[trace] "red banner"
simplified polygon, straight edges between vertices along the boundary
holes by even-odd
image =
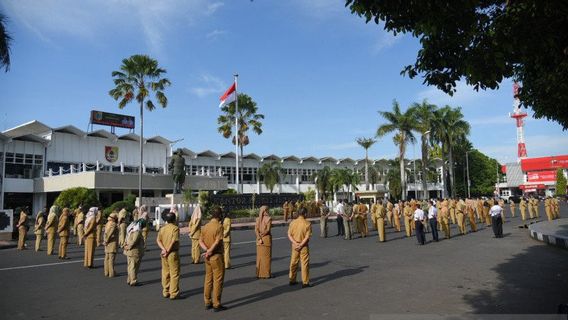
[[[523,172],[542,170],[547,170],[559,168],[568,168],[568,155],[562,155],[558,156],[547,157],[535,158],[527,158],[521,160],[521,167]]]
[[[547,187],[543,184],[528,184],[524,185],[520,185],[519,188],[519,189],[524,190],[528,192],[531,192],[527,190],[534,189],[544,189]]]
[[[527,174],[527,178],[528,182],[532,183],[539,182],[556,181],[556,171],[552,170],[548,170],[546,171],[538,171],[528,172]]]

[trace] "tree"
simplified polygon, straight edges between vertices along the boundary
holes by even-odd
[[[567,180],[563,173],[563,169],[559,168],[557,169],[556,178],[556,187],[555,196],[559,197],[564,196],[566,195],[567,187]]]
[[[6,16],[0,13],[0,69],[3,68],[5,69],[5,72],[8,72],[10,65],[10,47],[12,39],[6,28],[6,24],[7,20]]]
[[[394,140],[396,145],[399,147],[399,158],[401,189],[402,195],[401,199],[406,201],[406,185],[404,163],[404,158],[407,144],[416,142],[412,131],[415,130],[415,125],[416,127],[414,116],[412,109],[409,109],[403,113],[400,109],[399,103],[395,100],[393,103],[393,108],[392,112],[386,111],[379,111],[379,114],[388,122],[382,125],[377,129],[376,136],[381,137],[392,132],[396,132]]]
[[[264,115],[258,113],[258,108],[256,102],[251,97],[241,92],[238,96],[238,115],[236,115],[236,104],[233,102],[224,105],[220,110],[224,113],[218,117],[217,122],[219,126],[217,131],[222,134],[224,138],[228,139],[232,137],[233,144],[237,143],[233,132],[236,116],[238,119],[239,130],[238,135],[240,151],[241,167],[241,181],[243,180],[242,159],[244,147],[249,144],[250,140],[248,134],[248,130],[251,129],[258,135],[262,134],[262,124],[261,120],[264,119]]]
[[[417,124],[415,130],[421,134],[422,178],[423,195],[423,199],[429,199],[429,194],[427,181],[426,179],[427,175],[426,171],[429,166],[429,141],[428,137],[431,132],[434,112],[437,108],[436,106],[428,103],[426,99],[421,103],[416,103],[412,104],[411,108],[413,108],[416,115]]]
[[[556,120],[566,129],[568,125],[568,114],[565,103],[568,99],[568,45],[568,3],[561,1],[526,0],[522,1],[390,1],[368,0],[345,0],[352,13],[364,17],[367,23],[371,21],[383,24],[385,30],[395,33],[410,33],[419,39],[421,46],[414,64],[404,67],[401,73],[413,78],[420,74],[426,84],[435,86],[449,94],[455,93],[457,81],[463,79],[476,89],[496,89],[504,78],[510,78],[523,84],[518,96],[523,106],[533,108],[536,117]]]
[[[270,190],[272,194],[274,186],[280,182],[280,175],[282,172],[282,168],[278,162],[270,162],[268,163],[264,163],[259,170],[259,174],[262,178],[266,187]]]
[[[143,111],[145,106],[148,111],[152,111],[156,108],[150,97],[150,91],[154,91],[157,102],[165,109],[168,101],[163,91],[166,87],[171,85],[170,81],[166,78],[162,78],[162,75],[166,73],[166,70],[159,67],[157,60],[153,59],[146,55],[134,55],[126,59],[122,59],[121,71],[113,71],[112,76],[115,87],[109,91],[109,95],[117,101],[120,100],[118,107],[122,109],[134,99],[139,103],[140,113],[140,160],[138,197],[142,198],[143,147]]]
[[[62,191],[53,203],[61,208],[78,208],[82,205],[82,208],[99,207],[100,203],[94,190],[81,187],[77,187],[73,188],[70,188]]]
[[[388,185],[388,189],[390,196],[393,200],[398,200],[401,198],[398,196],[403,194],[402,190],[402,186],[400,178],[401,177],[400,172],[400,167],[397,166],[397,160],[388,160],[389,168],[386,175],[386,180]]]
[[[371,138],[357,138],[356,142],[362,147],[365,149],[365,180],[366,190],[369,190],[369,176],[368,157],[368,149],[377,141]]]
[[[321,196],[321,199],[326,200],[326,194],[327,192],[330,188],[330,178],[331,170],[329,166],[325,166],[322,170],[316,171],[312,176],[313,180],[314,178],[316,188],[318,192]]]

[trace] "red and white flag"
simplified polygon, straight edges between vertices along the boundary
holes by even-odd
[[[236,83],[233,83],[229,89],[220,97],[220,101],[219,108],[223,107],[224,105],[232,102],[235,101],[236,97]]]

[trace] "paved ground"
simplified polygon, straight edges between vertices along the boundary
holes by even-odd
[[[203,265],[189,265],[189,239],[182,237],[182,300],[170,301],[161,297],[159,253],[155,244],[155,234],[151,234],[149,250],[143,259],[139,279],[144,285],[132,288],[126,285],[124,256],[118,255],[117,262],[118,277],[111,279],[103,277],[102,263],[103,249],[97,250],[97,270],[87,270],[82,267],[82,248],[70,247],[71,260],[65,261],[28,250],[21,252],[12,249],[0,250],[1,318],[6,319],[168,319],[208,318],[215,319],[256,319],[265,317],[273,319],[375,319],[380,314],[492,314],[556,313],[558,303],[568,303],[568,251],[546,245],[529,237],[527,229],[519,229],[520,219],[515,217],[504,225],[504,239],[494,239],[489,229],[418,247],[414,238],[408,239],[388,228],[388,243],[377,243],[376,231],[371,237],[346,241],[336,237],[319,239],[319,225],[313,225],[314,236],[311,242],[311,280],[314,286],[306,289],[288,286],[289,243],[285,238],[285,228],[273,228],[274,244],[272,270],[275,277],[266,281],[255,279],[255,250],[252,230],[233,232],[233,269],[227,271],[223,302],[230,310],[216,314],[203,310]],[[565,204],[561,209],[564,216],[568,214]],[[335,235],[335,222],[329,232]]]

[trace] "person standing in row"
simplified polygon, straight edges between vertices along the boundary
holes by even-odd
[[[256,265],[256,277],[259,279],[266,279],[271,278],[271,266],[272,244],[271,229],[272,221],[269,215],[269,210],[268,206],[262,206],[259,211],[259,217],[256,219],[255,228],[257,254]]]
[[[457,224],[456,210],[456,206],[457,204],[455,199],[450,199],[448,203],[449,207],[449,211],[452,224]]]
[[[96,241],[96,214],[99,208],[95,207],[91,207],[87,213],[85,221],[84,238],[84,267],[93,268],[93,264]]]
[[[105,252],[104,269],[104,275],[111,278],[115,276],[114,268],[114,264],[118,245],[118,226],[117,228],[118,215],[114,212],[109,215],[104,230],[103,243],[105,247],[104,252]]]
[[[371,223],[372,229],[378,230],[377,229],[377,211],[378,207],[376,203],[372,200],[371,199],[370,206],[370,213]]]
[[[394,206],[393,211],[393,224],[396,231],[397,232],[401,232],[401,224],[400,220],[401,216],[401,205],[398,203],[397,202]]]
[[[466,207],[465,203],[463,199],[459,199],[459,200],[455,206],[455,215],[456,221],[458,225],[458,229],[459,229],[461,234],[464,235],[468,232],[466,232],[465,219],[465,213]]]
[[[67,249],[69,234],[69,208],[64,208],[60,216],[57,231],[60,238],[58,254],[58,259],[68,259],[66,253],[67,253]]]
[[[496,238],[503,238],[502,215],[503,208],[497,204],[496,204],[491,207],[490,211],[490,215],[492,220],[492,227],[494,234]]]
[[[338,203],[335,210],[336,214],[336,219],[337,227],[338,233],[337,231],[337,236],[345,236],[345,232],[344,223],[345,213],[343,201],[341,198]]]
[[[386,242],[385,222],[387,214],[386,215],[386,210],[383,204],[379,202],[375,204],[376,208],[376,228],[378,232],[379,240],[379,242]]]
[[[118,237],[118,244],[121,248],[124,246],[125,242],[126,235],[127,221],[127,212],[125,208],[124,208],[119,211],[118,218],[118,228],[119,232]]]
[[[55,242],[56,231],[57,231],[59,207],[57,206],[52,206],[50,209],[45,227],[47,235],[47,255],[52,255],[54,250]]]
[[[424,223],[424,222],[426,218],[423,210],[419,207],[414,211],[414,215],[413,217],[415,225],[415,228],[417,240],[420,245],[424,245],[425,244]]]
[[[142,230],[142,235],[144,243],[144,248],[146,251],[147,240],[149,232],[150,225],[148,215],[148,209],[146,205],[141,205],[140,210],[139,219],[144,219]]]
[[[189,236],[191,240],[192,246],[191,252],[192,264],[200,264],[200,256],[199,241],[201,233],[201,220],[202,214],[200,205],[197,205],[194,210],[190,219],[189,224]]]
[[[413,217],[413,213],[412,211],[409,203],[405,203],[403,211],[404,217],[404,221],[405,227],[406,237],[411,237],[412,235],[412,231]]]
[[[287,222],[289,218],[290,217],[293,210],[293,205],[287,201],[285,201],[282,208],[283,208],[284,221]]]
[[[443,230],[446,239],[450,239],[451,235],[450,221],[448,203],[447,199],[441,202],[440,218],[440,222],[442,227],[442,232]]]
[[[85,216],[83,212],[82,205],[81,205],[74,211],[76,212],[75,217],[74,224],[76,225],[77,233],[77,245],[81,246],[83,245],[84,229]]]
[[[294,286],[297,282],[297,272],[298,264],[301,263],[302,284],[302,288],[308,287],[310,286],[309,277],[309,248],[308,244],[311,236],[311,223],[305,219],[306,209],[304,208],[300,208],[297,219],[296,219],[289,224],[288,237],[292,245],[289,275],[289,284]]]
[[[222,211],[220,207],[214,207],[211,213],[212,219],[202,228],[199,240],[200,247],[205,251],[204,255],[205,264],[204,297],[205,309],[209,309],[213,308],[214,313],[228,309],[221,304],[225,270],[223,258],[223,246],[221,245],[223,236],[223,228],[220,222]],[[262,207],[260,212],[263,212]]]
[[[104,223],[102,213],[102,209],[98,210],[95,216],[96,236],[96,245],[97,247],[101,246],[103,242],[102,238],[103,228]]]
[[[330,210],[328,206],[320,201],[318,204],[320,216],[320,237],[325,238],[327,238],[328,230],[328,219],[330,215]]]
[[[553,200],[549,197],[547,197],[544,201],[545,213],[547,217],[548,221],[552,221],[554,218],[553,219],[553,214],[551,208],[551,200]]]
[[[38,212],[35,220],[34,229],[34,234],[36,235],[35,250],[36,252],[41,251],[41,243],[44,233],[45,219],[44,215],[44,211],[43,210]]]
[[[25,250],[26,248],[25,240],[26,238],[28,228],[27,224],[28,218],[28,216],[24,208],[20,212],[19,220],[16,226],[18,230],[18,242],[17,249],[20,250]]]
[[[174,301],[178,296],[180,291],[179,288],[180,268],[179,249],[179,228],[176,224],[177,219],[174,212],[169,212],[164,217],[167,224],[159,229],[157,240],[157,244],[161,251],[161,259],[162,273],[161,277],[162,283],[162,294],[164,298],[168,298]]]
[[[534,202],[534,206],[535,218],[540,218],[539,208],[540,202],[541,201],[537,198],[534,198],[533,201]]]
[[[438,242],[438,235],[437,216],[438,216],[437,209],[434,203],[434,201],[431,201],[430,204],[428,211],[428,220],[433,238],[434,241]]]
[[[144,228],[146,221],[141,213],[138,220],[131,223],[127,228],[127,232],[126,243],[124,247],[124,253],[127,258],[127,269],[128,275],[127,280],[127,284],[131,286],[138,286],[137,277],[141,260],[144,255],[145,247],[144,240],[142,234],[142,229]]]
[[[467,199],[466,206],[467,217],[469,220],[470,228],[472,229],[469,231],[473,232],[476,232],[477,230],[476,220],[475,213],[474,204],[473,200],[469,199]]]
[[[351,240],[353,239],[352,224],[353,216],[354,216],[353,212],[353,208],[350,203],[346,201],[343,207],[344,214],[343,219],[345,236],[344,239],[347,240]]]
[[[522,221],[525,221],[526,219],[526,214],[527,204],[524,197],[520,199],[519,207]]]
[[[393,221],[394,217],[393,212],[394,206],[391,202],[387,200],[386,207],[386,212],[388,223],[390,227],[394,227],[394,223]]]
[[[230,253],[231,251],[231,219],[229,214],[227,213],[224,218],[223,221],[223,237],[224,255],[224,259],[225,269],[230,269],[231,267]]]
[[[512,200],[510,200],[510,207],[511,217],[514,218],[516,213],[516,203]]]

